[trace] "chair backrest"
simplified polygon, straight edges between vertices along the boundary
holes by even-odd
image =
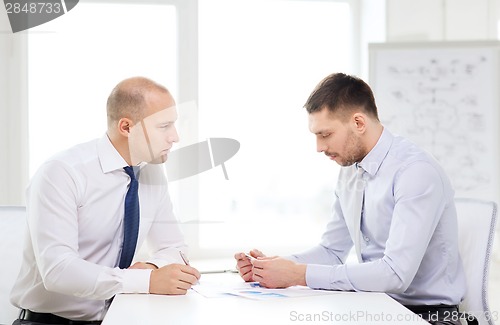
[[[19,316],[19,310],[10,303],[10,293],[14,283],[18,275],[21,265],[26,225],[26,211],[25,207],[17,206],[0,206],[0,259],[2,267],[0,267],[0,324],[11,324]]]
[[[464,266],[467,283],[467,290],[465,298],[460,305],[460,310],[474,315],[478,320],[480,324],[494,324],[488,301],[488,275],[496,224],[497,214],[497,205],[495,202],[464,198],[455,198],[458,219],[459,243],[459,249]]]

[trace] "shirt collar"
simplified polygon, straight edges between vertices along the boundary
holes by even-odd
[[[99,139],[97,145],[97,150],[98,156],[103,173],[106,173],[120,169],[128,165],[127,163],[114,147],[106,133],[104,136]]]
[[[388,153],[393,141],[394,137],[389,131],[384,128],[380,137],[376,144],[368,154],[364,158],[358,165],[363,168],[366,172],[374,177]]]

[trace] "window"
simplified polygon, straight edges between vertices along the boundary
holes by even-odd
[[[106,100],[113,87],[124,78],[139,75],[146,76],[167,86],[173,94],[177,93],[177,36],[176,8],[172,5],[148,4],[120,4],[81,2],[75,8],[59,18],[30,30],[28,48],[29,130],[30,176],[34,173],[41,163],[57,152],[74,145],[101,136],[106,130]]]
[[[315,137],[309,132],[307,114],[303,106],[310,93],[319,81],[328,74],[339,71],[352,73],[353,65],[352,57],[351,10],[348,1],[297,1],[211,0],[200,2],[199,14],[200,66],[199,81],[200,87],[199,108],[200,138],[225,137],[237,139],[241,145],[239,152],[225,164],[230,181],[225,180],[221,168],[216,168],[199,175],[199,248],[207,254],[227,255],[236,250],[256,247],[275,253],[288,253],[317,243],[330,215],[338,169],[337,165],[316,152]]]
[[[216,137],[234,138],[241,143],[240,151],[225,164],[230,181],[225,180],[223,171],[218,167],[192,177],[171,183],[170,187],[174,208],[181,223],[193,257],[229,257],[236,250],[258,247],[269,253],[290,253],[317,243],[330,215],[334,188],[339,167],[316,151],[315,137],[308,131],[307,116],[303,104],[317,83],[328,74],[338,71],[353,73],[359,69],[358,54],[353,50],[360,37],[352,32],[357,22],[351,2],[347,0],[173,0],[146,3],[124,0],[111,2],[80,2],[77,7],[58,19],[32,29],[29,33],[29,89],[30,175],[51,155],[72,145],[89,140],[104,133],[106,128],[105,104],[112,87],[123,78],[136,75],[147,76],[167,86],[177,99],[179,115],[178,127],[181,139],[178,148]]]

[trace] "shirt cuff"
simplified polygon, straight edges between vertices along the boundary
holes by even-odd
[[[127,269],[123,274],[123,282],[122,293],[149,293],[150,280],[150,276],[152,271],[151,269]]]
[[[314,264],[308,264],[306,270],[306,283],[308,287],[315,289],[331,289],[331,283],[332,273],[334,273],[334,268],[331,266],[322,265]]]
[[[306,270],[306,283],[308,287],[315,289],[339,290],[346,291],[350,291],[355,290],[349,279],[347,275],[347,265],[328,265],[308,264]]]
[[[150,259],[145,262],[155,265],[159,268],[161,268],[167,265],[175,263],[184,264],[184,262],[180,261],[181,262],[174,260],[156,259]]]

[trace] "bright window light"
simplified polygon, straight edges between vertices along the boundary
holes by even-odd
[[[230,181],[225,180],[222,169],[216,168],[199,175],[200,189],[200,248],[210,250],[228,250],[249,249],[255,246],[277,252],[282,249],[288,252],[317,243],[329,217],[334,197],[333,193],[339,167],[324,156],[316,152],[315,137],[309,132],[307,114],[303,106],[311,91],[322,78],[333,72],[351,73],[351,17],[349,3],[334,1],[295,1],[211,0],[200,2],[199,14],[200,22],[200,136],[234,138],[241,143],[240,151],[225,164]]]
[[[80,2],[75,8],[59,18],[30,30],[29,35],[28,67],[29,93],[29,129],[30,177],[36,170],[40,164],[55,153],[73,145],[99,137],[106,132],[106,100],[113,87],[123,79],[137,75],[145,76],[165,85],[173,94],[177,94],[177,65],[176,8],[171,5],[161,5],[84,3]]]

